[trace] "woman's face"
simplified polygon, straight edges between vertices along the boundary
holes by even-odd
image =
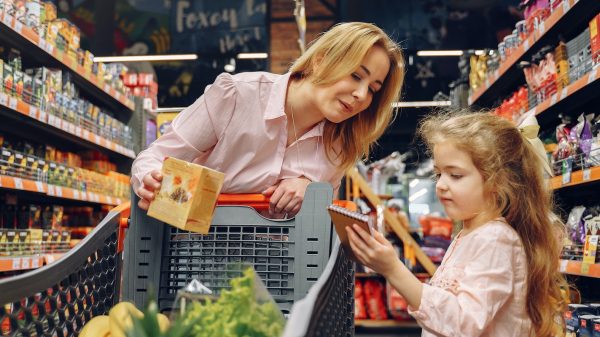
[[[390,68],[390,61],[387,54],[383,48],[379,46],[373,46],[366,55],[358,69],[356,69],[349,75],[330,85],[324,86],[318,86],[314,96],[315,104],[326,119],[333,123],[339,123],[365,110],[371,103],[376,92],[380,91]]]

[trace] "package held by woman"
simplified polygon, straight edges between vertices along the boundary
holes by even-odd
[[[216,202],[224,180],[224,174],[220,172],[189,162],[169,157],[163,162],[162,173],[163,178],[160,190],[151,203],[148,210],[148,215],[178,228],[203,234],[207,234],[211,223]]]

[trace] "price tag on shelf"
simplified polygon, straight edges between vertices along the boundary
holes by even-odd
[[[116,201],[116,205],[120,205],[122,202],[120,198],[117,198]]]
[[[117,100],[119,100],[120,102],[121,98],[121,94],[118,92],[116,92],[115,96]]]
[[[563,0],[562,3],[563,8],[563,12],[567,13],[566,12],[571,8],[569,0]]]
[[[47,194],[54,197],[55,193],[54,185],[52,185],[48,184],[47,187]]]
[[[39,268],[40,266],[39,262],[39,258],[37,257],[33,257],[31,260],[31,267],[35,269]]]
[[[63,197],[62,189],[63,188],[59,186],[55,186],[55,195],[58,197]]]
[[[44,191],[44,187],[42,182],[38,181],[35,182],[37,192],[43,193]]]
[[[108,84],[104,84],[104,91],[108,93],[110,93],[110,86]]]
[[[8,96],[6,94],[2,93],[0,93],[0,104],[6,106],[8,105]]]
[[[108,196],[106,196],[107,202],[108,204],[113,205],[113,201],[112,197]]]
[[[567,266],[569,261],[567,260],[560,260],[559,272],[564,273],[567,271]]]
[[[12,270],[20,270],[21,268],[21,258],[17,257],[13,257],[15,258],[12,258]]]
[[[595,66],[590,72],[588,76],[588,79],[587,84],[589,84],[596,80],[597,72],[599,66]]]
[[[55,116],[53,114],[49,114],[48,119],[48,124],[53,125],[54,127],[55,120]]]
[[[81,193],[81,200],[87,201],[88,199],[87,192],[83,191]]]
[[[560,100],[562,100],[567,97],[567,93],[568,93],[567,87],[564,87],[561,91]]]
[[[54,121],[54,126],[57,128],[63,128],[63,121],[60,117],[56,117],[56,115]]]
[[[557,101],[557,94],[553,94],[551,97],[551,103],[549,104],[554,105]]]
[[[22,190],[24,189],[23,182],[21,178],[13,178],[16,190],[17,189]]]
[[[46,40],[41,38],[40,37],[38,45],[41,49],[46,50]]]
[[[3,19],[4,24],[10,27],[12,27],[13,17],[14,16],[8,15],[6,12]]]
[[[23,26],[23,24],[18,20],[16,20],[14,27],[14,29],[17,33],[22,34]]]
[[[53,55],[54,50],[54,46],[49,42],[46,43],[46,47],[45,49],[47,53]]]
[[[568,158],[564,160],[563,159],[562,168],[562,184],[565,185],[570,183],[571,182],[572,164],[572,158]]]
[[[585,275],[589,274],[590,264],[591,263],[582,263],[581,266],[581,274]]]
[[[74,124],[69,122],[68,125],[69,129],[69,133],[74,134],[75,134],[76,130],[75,131],[75,126]]]
[[[539,24],[538,28],[539,34],[542,35],[544,34],[546,29],[545,28],[545,21],[543,21]]]
[[[524,41],[523,45],[524,49],[524,51],[527,51],[530,47],[529,39],[527,37]]]
[[[76,199],[80,199],[80,194],[78,190],[73,190],[73,198]]]
[[[47,254],[46,256],[45,254],[46,260],[48,264],[54,262],[54,260],[55,260],[53,255],[51,254]]]
[[[589,181],[591,178],[591,169],[589,168],[585,168],[583,171],[583,181]]]
[[[16,98],[12,97],[10,97],[9,100],[9,108],[15,110],[17,110],[17,102],[18,102]]]
[[[37,107],[33,106],[29,106],[29,115],[31,118],[38,119],[38,111]]]
[[[22,269],[29,269],[30,267],[30,259],[32,258],[22,258]]]
[[[47,115],[45,111],[41,110],[39,110],[39,114],[38,116],[40,121],[46,123],[47,121]]]
[[[82,135],[84,139],[89,140],[89,131],[85,129],[82,131]]]
[[[94,141],[96,144],[100,144],[101,140],[101,137],[95,134],[94,135]]]
[[[77,126],[75,126],[75,132],[76,136],[80,137],[81,139],[82,135],[82,131],[81,127]]]

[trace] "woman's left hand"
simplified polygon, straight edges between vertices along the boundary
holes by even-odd
[[[306,189],[311,180],[304,177],[300,177],[296,178],[291,178],[282,180],[276,184],[266,189],[262,194],[270,198],[269,214],[275,218],[291,218],[300,210]]]
[[[373,236],[355,224],[351,227],[346,227],[350,245],[355,256],[362,264],[381,274],[386,278],[392,276],[401,266],[401,262],[392,244],[379,232],[375,230]]]

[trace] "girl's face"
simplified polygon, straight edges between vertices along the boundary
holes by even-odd
[[[434,145],[433,151],[434,157],[434,170],[437,178],[436,187],[436,193],[440,201],[443,205],[447,214],[451,219],[455,220],[464,221],[464,228],[474,228],[490,220],[490,212],[492,203],[489,196],[484,191],[484,179],[480,172],[475,166],[470,155],[466,152],[457,148],[452,142],[442,142]]]
[[[390,67],[390,61],[384,49],[378,46],[373,46],[363,60],[360,67],[354,70],[351,74],[332,84],[327,86],[319,86],[315,91],[313,96],[316,107],[326,119],[333,123],[339,123],[365,110],[371,104],[374,94],[381,89]]]

